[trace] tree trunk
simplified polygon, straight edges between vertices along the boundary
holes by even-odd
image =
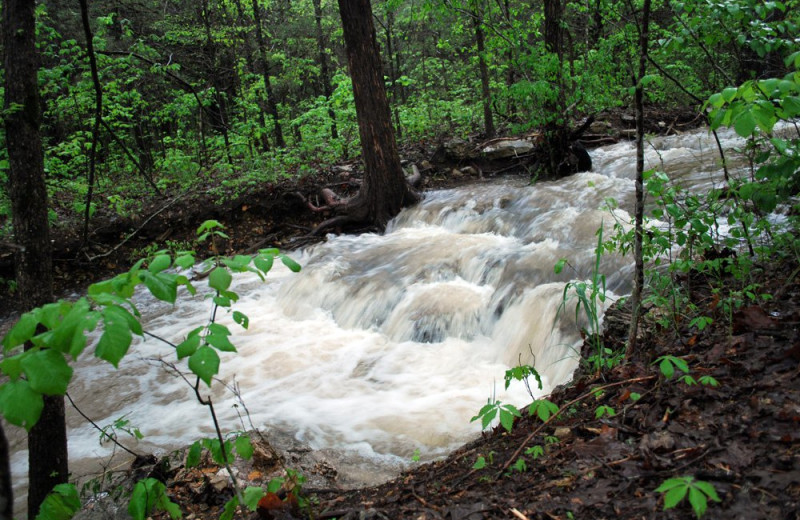
[[[365,177],[358,196],[345,206],[351,219],[370,223],[382,228],[406,205],[417,201],[418,197],[405,180],[395,140],[388,101],[386,96],[380,55],[373,22],[370,0],[338,0],[352,82],[365,170]]]
[[[320,77],[323,93],[329,104],[332,94],[332,90],[326,45],[322,27],[322,17],[321,0],[312,0],[316,26],[316,35],[320,65]],[[331,122],[330,130],[332,139],[338,139],[338,132],[335,111],[329,105],[328,112]]]
[[[245,60],[248,70],[255,72],[257,70],[254,65],[253,54],[250,39],[246,30],[242,34],[242,37],[245,55]],[[233,0],[237,11],[239,25],[244,27],[248,19],[245,15],[243,7],[240,0]],[[266,128],[266,118],[262,103],[259,102],[257,114],[258,122],[262,130]],[[264,152],[269,152],[269,142],[266,133],[262,133],[259,137],[260,148]]]
[[[262,30],[260,13],[258,4],[258,0],[252,0],[252,4],[257,41],[259,49],[259,60],[261,64],[262,71],[265,88],[265,93],[267,104],[267,112],[273,118],[275,147],[280,148],[285,148],[286,144],[284,139],[281,125],[279,119],[277,105],[271,85],[269,69],[267,59],[267,53],[266,42]]]
[[[482,24],[482,12],[476,8],[473,12],[473,17],[478,55],[484,117],[484,130],[486,138],[494,138],[495,132],[491,103],[490,81],[488,67],[485,58],[485,36]]]
[[[12,520],[13,516],[13,492],[10,469],[10,460],[8,444],[1,422],[0,423],[0,520]]]
[[[635,270],[634,281],[634,287],[631,297],[632,315],[626,351],[626,356],[630,357],[636,347],[636,339],[641,306],[642,293],[644,282],[644,267],[642,245],[644,201],[643,175],[644,169],[644,126],[643,103],[643,88],[642,81],[646,73],[648,51],[649,23],[651,0],[644,0],[640,33],[640,48],[638,76],[636,78],[635,96],[634,100],[636,113],[637,139],[635,192],[636,192],[634,251]]]
[[[3,27],[5,58],[5,125],[9,164],[9,185],[15,241],[18,246],[15,261],[18,294],[23,308],[29,309],[52,301],[52,264],[47,211],[47,194],[44,179],[43,155],[40,132],[41,110],[37,81],[38,57],[35,46],[34,0],[5,0],[3,4]],[[62,397],[45,398],[45,407],[38,423],[29,433],[29,483],[28,510],[29,518],[35,518],[44,497],[57,484],[66,482],[68,477],[66,431],[64,416],[64,402]]]

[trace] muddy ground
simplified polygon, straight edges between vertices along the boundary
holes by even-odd
[[[309,506],[303,509],[284,500],[266,504],[255,513],[241,512],[236,518],[436,519],[467,520],[486,518],[546,519],[591,518],[689,518],[694,515],[687,499],[665,513],[663,494],[655,491],[666,479],[689,476],[713,485],[720,502],[710,500],[705,518],[800,518],[800,292],[797,263],[790,261],[761,267],[762,288],[776,297],[760,306],[745,307],[726,318],[713,299],[706,280],[693,280],[695,302],[716,320],[700,334],[683,324],[676,330],[662,329],[652,317],[646,317],[636,353],[627,362],[601,375],[584,370],[548,398],[560,408],[548,422],[524,413],[509,432],[498,428],[440,461],[419,466],[376,488],[343,490],[334,467],[322,459],[306,470],[311,478],[301,491]],[[308,243],[308,232],[330,215],[310,211],[302,199],[313,199],[322,187],[330,187],[343,195],[357,191],[358,163],[327,168],[312,179],[265,185],[218,205],[210,194],[199,191],[152,202],[142,215],[129,221],[110,218],[95,225],[89,248],[80,248],[80,241],[65,229],[54,237],[58,293],[65,294],[130,266],[132,253],[167,240],[192,241],[197,224],[212,217],[228,225],[228,252],[245,252],[268,246],[289,249]],[[196,470],[185,470],[179,456],[168,470],[157,471],[188,519],[217,519],[231,489],[216,476],[219,470],[211,462]],[[491,182],[493,175],[525,173],[509,164],[460,164],[456,161],[435,161],[438,143],[403,149],[404,160],[424,167],[424,190],[471,182]],[[293,461],[283,453],[284,462],[269,455],[240,470],[240,484],[260,485]],[[687,384],[678,374],[666,379],[655,361],[666,354],[685,360],[695,381],[710,375],[719,385]],[[624,307],[608,313],[604,343],[618,349],[626,338],[628,315]],[[694,124],[692,115],[658,113],[650,116],[652,132],[671,132]],[[607,129],[597,138],[604,143],[628,136],[634,122],[618,112],[607,116]],[[4,298],[3,315],[14,315],[14,298]],[[597,419],[598,406],[614,411]],[[464,173],[464,166],[476,166],[475,171]],[[139,476],[152,470],[130,470]],[[0,269],[8,269],[7,258]]]

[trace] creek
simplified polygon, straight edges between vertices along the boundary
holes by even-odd
[[[238,354],[223,354],[220,379],[231,385],[235,381],[255,427],[292,436],[312,448],[339,453],[338,469],[345,485],[373,484],[402,470],[416,451],[423,461],[438,458],[478,435],[480,424],[469,420],[491,397],[522,407],[531,400],[521,383],[504,390],[504,371],[519,363],[535,365],[543,379],[542,395],[571,378],[581,340],[572,299],[557,320],[566,281],[590,277],[595,260],[596,232],[602,224],[608,237],[615,220],[628,221],[634,202],[635,148],[629,142],[592,150],[593,171],[530,186],[527,178],[509,177],[426,194],[423,202],[402,212],[382,235],[331,236],[322,244],[290,254],[304,269],[296,275],[277,263],[265,282],[251,275],[236,275],[232,289],[242,296],[234,307],[250,317],[250,327],[244,331],[224,313],[217,314],[231,329]],[[83,412],[103,427],[124,416],[146,436],[134,449],[167,451],[213,435],[208,410],[196,402],[191,388],[158,360],[175,361],[170,348],[151,338],[135,345],[118,370],[89,356],[78,364],[69,393]],[[702,191],[721,183],[717,147],[705,129],[676,136],[652,138],[646,152],[648,167],[661,165],[673,179]],[[177,343],[209,318],[209,300],[183,294],[175,307],[141,296],[137,300],[149,332]],[[111,446],[98,444],[98,432],[68,407],[70,463],[75,475],[93,475],[112,452]],[[609,300],[629,292],[633,269],[629,259],[607,254],[601,257],[600,271],[606,275]],[[238,414],[243,410],[227,387],[216,383],[211,391],[224,430],[242,429]],[[27,452],[19,430],[11,433],[12,468],[18,507],[24,503]],[[721,134],[726,150],[742,144],[732,133]],[[572,265],[557,276],[552,268],[561,257]],[[620,204],[613,213],[605,207],[610,197]]]

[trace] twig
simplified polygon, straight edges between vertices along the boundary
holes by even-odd
[[[515,452],[509,457],[495,477],[499,478],[501,475],[519,455],[527,443],[537,435],[543,428],[549,424],[564,411],[573,405],[587,398],[595,395],[598,391],[613,387],[654,379],[658,376],[646,376],[608,384],[597,387],[565,404],[538,427],[531,432],[523,441]]]
[[[103,435],[103,437],[108,439],[120,448],[136,458],[142,458],[143,456],[131,450],[117,441],[116,438],[105,433],[105,430],[98,425],[79,408],[68,393],[65,394],[71,405],[81,416]]]
[[[521,520],[529,520],[529,518],[515,508],[512,508],[508,511],[517,518]]]

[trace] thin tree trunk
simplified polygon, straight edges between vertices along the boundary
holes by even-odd
[[[265,93],[267,104],[267,112],[272,117],[274,126],[274,134],[275,146],[279,148],[285,148],[286,144],[284,139],[274,94],[272,90],[267,59],[267,53],[266,42],[262,30],[260,13],[258,4],[258,0],[252,0],[252,4],[257,41],[259,49],[259,55],[265,88]]]
[[[636,347],[636,340],[641,309],[641,303],[644,280],[644,267],[642,247],[644,200],[643,176],[644,168],[644,123],[643,100],[644,95],[642,81],[646,73],[648,51],[649,23],[651,0],[644,0],[640,33],[640,44],[639,67],[635,90],[635,101],[637,133],[636,172],[635,188],[636,192],[634,251],[635,271],[633,292],[631,297],[632,315],[629,331],[626,352],[626,356],[630,357]]]
[[[490,81],[488,68],[485,57],[485,37],[482,25],[482,13],[477,8],[473,12],[473,20],[475,32],[479,64],[483,110],[484,114],[484,132],[487,138],[491,138],[495,135],[495,131],[491,103]]]
[[[2,423],[0,423],[0,520],[12,520],[13,516],[13,504],[14,506],[13,492],[10,469],[10,459],[7,439],[6,439]]]
[[[9,165],[8,179],[15,241],[17,245],[15,264],[18,296],[24,309],[30,309],[52,301],[52,262],[47,211],[47,195],[44,176],[44,164],[40,131],[41,113],[37,74],[39,62],[35,44],[35,0],[5,0],[3,4],[3,20],[5,80],[5,126]],[[28,513],[31,520],[35,517],[44,498],[56,484],[67,482],[68,475],[66,433],[63,397],[47,397],[40,421],[28,434],[29,472]],[[11,111],[12,106],[20,108]]]
[[[95,117],[92,132],[92,140],[89,155],[89,167],[87,177],[87,182],[88,186],[85,203],[84,223],[82,237],[85,246],[88,242],[88,231],[91,214],[91,207],[94,187],[96,164],[97,146],[102,118],[103,101],[102,92],[93,45],[93,35],[91,30],[88,12],[88,8],[86,0],[79,0],[81,16],[86,42],[86,50],[89,61],[92,80],[95,93]]]
[[[257,70],[254,64],[253,52],[249,37],[246,31],[242,35],[243,44],[245,53],[245,61],[249,71],[253,71]],[[248,19],[245,14],[243,7],[240,0],[233,0],[237,11],[239,25],[244,27]],[[258,108],[257,113],[258,122],[262,130],[266,128],[266,118],[262,103],[257,103]],[[259,140],[262,151],[266,152],[269,151],[269,142],[266,133],[262,133]]]
[[[205,50],[210,67],[209,73],[214,92],[217,107],[216,118],[222,131],[226,155],[229,164],[233,164],[230,148],[229,132],[228,125],[227,100],[226,94],[219,76],[221,68],[218,62],[217,55],[217,45],[212,34],[210,18],[210,8],[207,0],[202,0],[200,17],[206,33],[206,41]]]
[[[321,0],[312,0],[313,7],[314,11],[316,36],[319,55],[320,67],[320,78],[322,85],[322,91],[329,104],[332,94],[332,90],[329,66],[327,52],[324,35],[322,28],[322,17]],[[330,130],[332,139],[338,139],[338,133],[335,110],[329,105],[328,110],[328,114],[331,120]]]

